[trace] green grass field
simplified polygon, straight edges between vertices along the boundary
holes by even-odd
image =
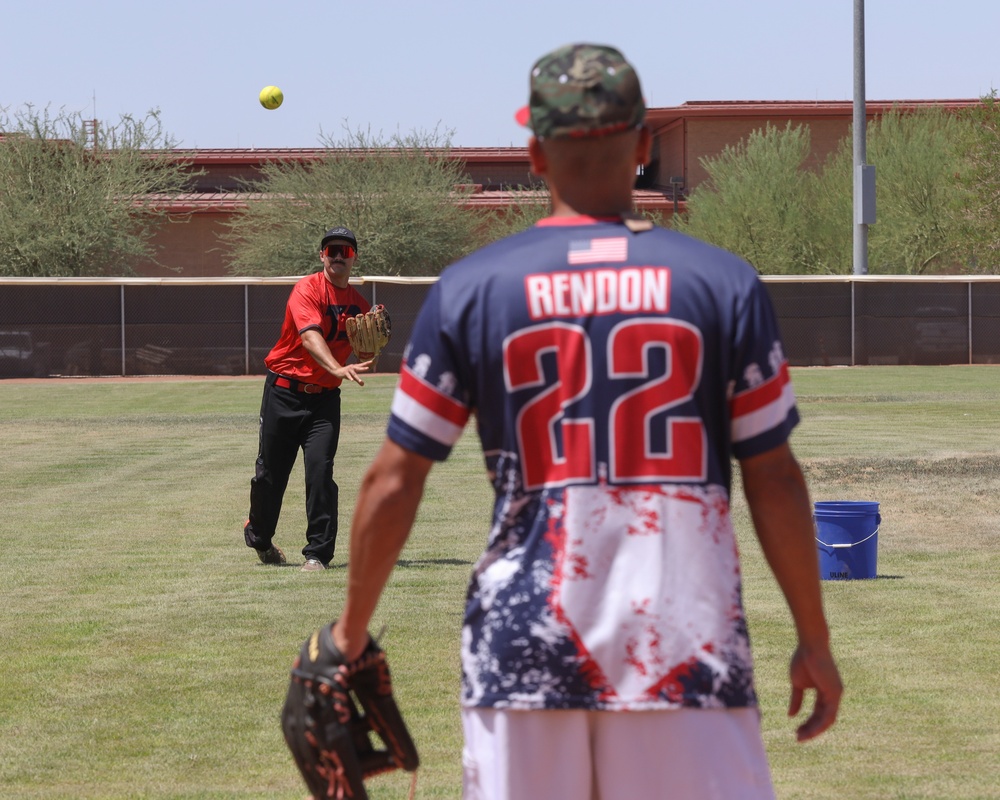
[[[381,439],[395,378],[381,376],[345,390],[344,423],[336,473],[341,489],[341,537],[334,568],[321,574],[298,571],[305,519],[301,467],[293,474],[277,539],[295,566],[264,568],[241,541],[256,441],[260,379],[0,382],[0,590],[4,596],[0,619],[0,798],[271,798],[300,800],[306,794],[282,740],[278,719],[291,661],[308,632],[332,618],[342,604],[350,511],[361,474]],[[847,692],[838,725],[819,740],[798,746],[787,716],[787,662],[793,643],[788,613],[756,545],[737,486],[733,506],[743,552],[746,597],[762,702],[764,731],[779,799],[1000,798],[1000,701],[997,690],[1000,637],[997,561],[1000,557],[1000,370],[994,367],[879,367],[793,370],[803,423],[792,438],[816,500],[878,500],[881,504],[878,580],[825,582],[825,597]],[[421,751],[418,798],[459,798],[461,737],[458,716],[458,634],[466,579],[485,541],[490,499],[474,434],[469,430],[450,460],[435,469],[416,527],[372,626],[383,626],[399,699]],[[409,780],[398,773],[371,781],[372,800],[404,797]]]

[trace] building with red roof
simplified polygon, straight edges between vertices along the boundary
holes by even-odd
[[[709,177],[701,162],[744,140],[753,131],[770,125],[778,127],[805,125],[809,126],[812,152],[809,165],[819,165],[850,132],[853,119],[852,101],[764,101],[742,102],[690,102],[674,107],[648,109],[647,120],[654,137],[653,160],[637,177],[634,196],[637,209],[659,213],[665,219],[684,210],[686,195]],[[226,276],[227,250],[219,237],[232,215],[261,196],[246,192],[246,186],[260,177],[262,165],[269,162],[307,161],[321,158],[327,151],[321,148],[229,149],[177,150],[177,157],[190,163],[193,174],[189,193],[166,201],[171,224],[163,225],[155,239],[161,264],[145,263],[136,266],[139,275],[199,277]],[[449,155],[463,162],[468,181],[460,200],[472,210],[510,206],[513,189],[542,188],[539,180],[530,173],[527,148],[467,148],[453,148]],[[956,100],[868,101],[865,108],[869,120],[895,108],[906,111],[929,107],[957,110],[980,103],[979,99]]]

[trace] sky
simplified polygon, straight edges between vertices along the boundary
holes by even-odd
[[[281,0],[169,0],[161,4],[143,0],[17,0],[6,7],[0,49],[0,107],[8,116],[26,104],[110,122],[158,108],[164,128],[184,148],[298,148],[345,141],[351,131],[386,140],[397,134],[435,134],[460,147],[523,147],[529,134],[512,119],[516,109],[526,103],[529,71],[536,58],[564,44],[587,41],[617,46],[638,69],[648,107],[676,106],[688,101],[751,100],[852,100],[854,88],[854,25],[857,0],[655,0],[645,2],[581,0]],[[1000,21],[999,0],[869,0],[864,4],[865,92],[867,100],[973,99],[1000,87],[1000,60],[995,43]],[[281,87],[286,101],[270,112],[259,105],[258,93],[266,84]]]

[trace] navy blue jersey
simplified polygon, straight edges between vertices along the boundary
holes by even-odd
[[[798,418],[773,309],[754,269],[736,256],[664,228],[632,233],[621,221],[551,218],[524,232],[480,250],[447,269],[430,292],[414,326],[392,407],[388,435],[397,444],[432,459],[445,459],[473,413],[496,497],[488,543],[470,582],[463,631],[463,702],[470,706],[604,709],[747,706],[756,703],[740,585],[739,562],[729,512],[731,460],[765,452],[785,442]]]

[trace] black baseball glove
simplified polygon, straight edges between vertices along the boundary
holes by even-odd
[[[369,800],[363,781],[372,775],[400,768],[413,773],[419,765],[418,754],[393,696],[390,674],[384,651],[372,640],[359,658],[349,664],[333,642],[330,625],[314,632],[304,644],[292,668],[290,685],[282,713],[282,726],[286,742],[314,800]],[[376,749],[370,737],[372,730],[377,734],[383,747]]]

